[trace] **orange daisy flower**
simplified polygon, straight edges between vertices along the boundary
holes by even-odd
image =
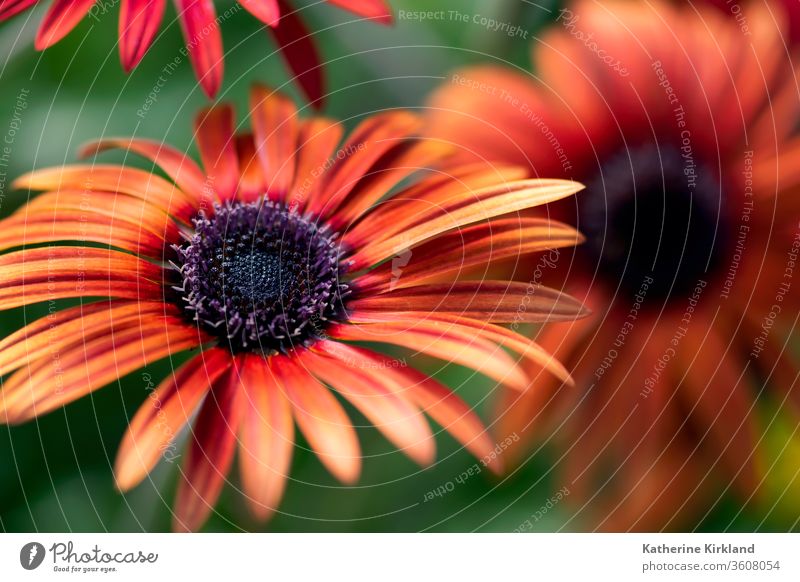
[[[202,350],[158,386],[132,420],[116,457],[115,476],[120,490],[129,490],[147,475],[190,418],[197,411],[177,493],[175,528],[197,530],[211,512],[238,447],[243,490],[255,516],[266,517],[275,510],[284,489],[297,424],[324,465],[344,484],[356,481],[361,463],[357,436],[333,390],[358,409],[413,460],[424,466],[434,461],[434,439],[423,412],[441,425],[475,455],[492,461],[494,445],[475,413],[453,392],[417,371],[351,341],[388,343],[470,367],[512,388],[525,389],[530,380],[503,346],[567,379],[566,371],[535,343],[496,324],[571,320],[585,313],[582,304],[556,290],[500,280],[452,281],[459,270],[518,253],[575,244],[581,238],[573,228],[539,219],[496,217],[574,194],[581,186],[569,181],[516,179],[522,172],[509,168],[500,173],[476,165],[419,175],[448,152],[438,143],[413,137],[421,119],[402,110],[378,114],[363,121],[337,150],[343,132],[339,123],[324,118],[298,119],[294,104],[284,96],[256,86],[251,98],[253,134],[235,135],[233,108],[225,105],[200,113],[196,136],[205,170],[167,145],[135,139],[110,139],[91,144],[84,153],[120,147],[148,158],[171,178],[117,165],[76,165],[36,171],[17,179],[16,187],[44,192],[0,224],[0,286],[0,309],[68,298],[110,297],[52,313],[0,341],[0,374],[10,373],[1,394],[0,419],[17,424],[56,409],[156,360],[196,347]],[[45,245],[59,241],[78,241],[79,245]]]
[[[480,66],[460,71],[432,97],[431,133],[463,145],[462,160],[477,156],[496,161],[527,165],[532,172],[571,178],[588,184],[585,195],[548,208],[558,217],[577,224],[587,237],[587,245],[561,256],[554,272],[567,288],[586,289],[585,301],[596,315],[565,330],[544,330],[538,339],[573,372],[579,391],[548,382],[531,391],[506,398],[500,412],[504,429],[532,436],[553,431],[564,448],[563,479],[580,503],[580,517],[605,529],[656,529],[698,522],[724,491],[732,491],[747,500],[755,496],[771,460],[759,456],[760,425],[755,421],[760,394],[798,409],[797,360],[785,349],[800,309],[793,276],[800,241],[796,160],[800,145],[794,129],[800,106],[795,72],[784,45],[781,21],[765,7],[746,12],[750,35],[715,9],[653,1],[647,3],[582,1],[564,10],[533,50],[535,76],[497,66]]]
[[[324,92],[322,66],[312,35],[294,9],[284,0],[242,0],[236,8],[243,7],[268,27],[284,58],[304,93],[315,107],[322,107]],[[175,5],[186,44],[186,50],[198,80],[208,97],[213,98],[218,92],[223,79],[224,59],[220,21],[212,0],[175,0]],[[122,67],[127,72],[133,70],[142,59],[154,41],[164,15],[167,0],[121,0],[119,20],[119,50]],[[81,20],[96,8],[104,8],[100,0],[53,0],[36,34],[35,48],[42,51],[58,42],[76,27]],[[326,0],[331,4],[348,11],[359,17],[383,24],[391,24],[393,19],[391,9],[385,0]],[[0,0],[0,23],[36,5],[41,0]]]

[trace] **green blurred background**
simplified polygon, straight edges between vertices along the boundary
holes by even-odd
[[[139,114],[165,65],[180,55],[183,40],[170,6],[160,36],[140,66],[128,77],[120,69],[116,44],[118,6],[85,21],[64,40],[44,53],[34,52],[33,39],[44,5],[0,25],[0,87],[0,133],[12,137],[7,161],[0,169],[0,214],[6,215],[25,200],[6,188],[12,178],[28,170],[75,161],[78,146],[91,138],[120,135],[153,138],[191,151],[193,112],[207,104],[186,61],[167,77],[148,112]],[[512,531],[529,519],[535,531],[584,530],[588,527],[574,504],[558,503],[536,522],[531,517],[564,485],[554,476],[558,455],[545,447],[529,457],[511,477],[491,478],[485,470],[458,483],[456,479],[476,462],[447,435],[439,434],[439,462],[423,471],[395,450],[351,408],[366,458],[358,487],[340,487],[301,442],[296,450],[286,496],[278,513],[266,526],[251,520],[237,491],[238,477],[234,470],[214,516],[204,528],[209,531]],[[128,419],[148,394],[139,372],[84,399],[25,426],[0,428],[0,529],[6,531],[164,531],[169,529],[176,481],[176,466],[163,462],[146,482],[124,497],[115,490],[110,467]],[[316,35],[326,66],[330,94],[325,113],[346,120],[351,128],[363,114],[387,107],[417,107],[453,67],[484,61],[503,61],[529,70],[529,45],[557,13],[558,1],[437,0],[391,0],[397,14],[401,10],[454,10],[522,25],[528,39],[449,19],[421,22],[399,19],[392,29],[356,21],[348,14],[327,5],[311,6],[301,14]],[[697,521],[698,530],[783,530],[792,527],[800,510],[796,469],[800,466],[800,444],[788,439],[795,429],[765,405],[765,417],[773,421],[765,439],[769,459],[777,461],[769,474],[768,501],[743,508],[734,499],[723,498]],[[288,91],[301,102],[268,35],[250,14],[240,9],[222,24],[226,56],[225,81],[219,99],[235,102],[243,115],[250,83],[257,80]],[[494,384],[453,365],[440,369],[422,359],[408,363],[424,368],[455,389],[488,419]],[[2,313],[0,332],[3,336],[43,313],[42,309]],[[158,381],[179,361],[150,365],[145,371]],[[452,483],[452,490],[425,502],[426,493]],[[230,0],[216,0],[218,15],[235,4]],[[119,161],[123,158],[106,155],[103,160]]]

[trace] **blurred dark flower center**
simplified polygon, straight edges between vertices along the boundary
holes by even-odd
[[[343,299],[349,292],[347,285],[340,282],[343,271],[340,260],[340,250],[335,234],[282,205],[267,201],[257,203],[217,206],[211,218],[200,217],[194,220],[195,232],[187,243],[176,248],[178,258],[176,262],[183,284],[177,287],[180,305],[188,315],[233,351],[285,352],[294,347],[311,344],[325,335],[325,330],[332,321],[344,321]]]
[[[580,200],[580,226],[587,236],[587,247],[599,267],[599,274],[607,283],[627,295],[637,293],[645,282],[649,283],[648,297],[661,300],[683,296],[718,268],[727,236],[726,214],[721,204],[721,186],[710,169],[697,164],[692,158],[683,155],[678,148],[649,145],[624,150],[608,158],[601,166],[597,175],[587,182],[587,192]]]

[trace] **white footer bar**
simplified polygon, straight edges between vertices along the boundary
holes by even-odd
[[[328,582],[417,582],[432,580],[482,581],[529,580],[680,580],[800,580],[800,536],[793,534],[339,534],[201,534],[197,535],[145,534],[1,534],[0,539],[0,580],[45,580],[54,579],[127,581],[166,580],[168,576],[199,576],[201,580],[318,580]]]

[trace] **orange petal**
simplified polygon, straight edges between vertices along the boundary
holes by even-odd
[[[413,174],[428,169],[437,162],[441,162],[452,147],[447,144],[432,140],[411,141],[407,140],[391,149],[378,160],[374,164],[363,178],[357,182],[352,191],[335,214],[333,224],[345,226],[353,223],[389,192],[399,183]]]
[[[155,466],[161,458],[170,455],[170,462],[179,455],[172,453],[176,438],[195,412],[215,381],[232,363],[231,355],[227,350],[213,348],[199,354],[184,364],[181,368],[164,379],[148,397],[133,417],[119,447],[114,468],[114,473],[117,486],[123,492],[135,487]]]
[[[490,322],[542,322],[569,321],[589,314],[580,302],[566,294],[540,285],[503,281],[463,281],[450,284],[431,284],[402,289],[354,300],[348,306],[350,310],[357,312],[387,311],[402,312],[413,311],[447,313],[480,319]]]
[[[380,369],[362,369],[352,360],[348,360],[337,357],[338,351],[326,349],[330,341],[320,341],[314,347],[326,356],[318,355],[313,352],[304,352],[300,359],[310,372],[334,388],[342,396],[348,400],[379,430],[406,455],[422,466],[430,465],[435,459],[435,441],[426,420],[418,408],[396,394],[397,387],[391,385]]]
[[[159,302],[145,302],[121,300],[95,302],[57,311],[39,319],[4,338],[0,342],[0,375],[4,375],[24,365],[48,354],[58,354],[62,349],[79,341],[85,341],[109,334],[115,329],[148,323],[155,318],[179,314],[174,306]]]
[[[523,180],[507,184],[492,186],[473,192],[465,192],[460,196],[438,200],[389,200],[377,211],[371,214],[344,237],[345,243],[352,244],[365,229],[369,230],[375,222],[391,222],[394,214],[412,222],[400,232],[378,237],[355,253],[352,258],[354,271],[380,262],[401,250],[433,237],[443,232],[472,223],[562,199],[582,189],[581,185],[574,182],[558,180]]]
[[[240,177],[237,199],[244,202],[252,202],[257,200],[267,192],[267,184],[256,152],[252,134],[240,134],[236,136],[236,150],[239,161]]]
[[[235,116],[233,108],[229,105],[225,104],[203,110],[198,115],[195,120],[196,139],[209,185],[223,202],[234,199],[239,181],[239,167],[235,144]]]
[[[178,227],[173,219],[162,209],[143,200],[126,195],[109,192],[93,192],[65,190],[54,192],[48,192],[37,196],[13,214],[18,217],[23,216],[35,217],[39,214],[50,216],[56,211],[65,211],[89,213],[115,221],[123,221],[137,225],[143,230],[166,242],[178,242],[180,238]]]
[[[294,442],[294,431],[291,407],[284,393],[284,389],[277,381],[264,358],[257,355],[251,355],[246,359],[242,369],[242,381],[247,399],[240,434],[241,439],[239,459],[243,489],[252,512],[260,519],[267,519],[276,509],[283,495],[290,467]]]
[[[317,117],[301,121],[299,132],[297,150],[297,165],[295,179],[290,199],[288,203],[290,207],[296,207],[300,210],[304,209],[307,201],[315,199],[321,192],[322,178],[329,166],[335,162],[332,156],[335,149],[341,140],[343,133],[343,126],[336,121],[320,117]]]
[[[34,171],[18,178],[13,184],[13,188],[39,191],[66,190],[85,192],[115,192],[132,196],[148,202],[168,213],[185,220],[192,218],[197,210],[181,190],[161,177],[142,170],[113,165],[71,165]]]
[[[81,148],[79,155],[84,158],[110,149],[120,149],[133,152],[149,160],[154,164],[160,167],[183,192],[192,196],[198,206],[203,200],[208,198],[205,176],[199,166],[190,158],[176,149],[164,143],[146,139],[126,138],[109,138],[90,142]]]
[[[501,345],[518,353],[531,363],[548,370],[561,381],[574,386],[572,378],[564,366],[551,354],[535,342],[521,335],[503,327],[460,316],[435,313],[412,312],[404,314],[381,313],[375,312],[368,314],[353,311],[349,316],[351,324],[367,324],[364,329],[370,329],[372,324],[384,324],[391,327],[402,328],[424,321],[434,325],[443,325],[447,327],[455,327]]]
[[[582,398],[589,398],[585,392],[578,390],[561,390],[563,382],[557,374],[557,380],[541,375],[542,363],[530,361],[532,365],[527,366],[528,375],[535,378],[534,389],[521,392],[504,391],[495,403],[493,416],[496,420],[493,430],[494,434],[507,435],[517,433],[524,441],[505,454],[521,461],[529,451],[531,437],[553,433],[564,419],[557,414],[566,408],[575,409],[577,415],[583,406],[595,414],[598,407],[585,403],[579,406]],[[601,319],[600,314],[566,324],[544,326],[535,337],[545,353],[552,353],[554,360],[564,362],[571,373],[570,385],[587,386],[596,380],[595,375],[598,363],[608,354],[608,344],[602,341],[592,341],[598,337],[605,337],[597,331]],[[582,419],[576,419],[561,430],[567,431],[572,427],[578,427],[579,432],[584,432],[587,426]],[[615,319],[607,318],[609,332],[617,334],[621,324]],[[602,309],[604,297],[589,296],[586,302]],[[604,385],[613,386],[604,376]]]
[[[369,350],[336,342],[319,342],[317,346],[323,345],[328,352],[340,359],[351,362],[356,368],[371,369],[379,369],[386,379],[394,385],[395,393],[420,408],[438,423],[475,456],[486,461],[487,465],[493,470],[499,472],[502,465],[501,459],[493,453],[495,445],[478,417],[457,395],[441,384],[411,367],[397,367],[396,362],[387,357]]]
[[[270,90],[260,85],[255,85],[251,91],[250,102],[255,145],[261,164],[270,198],[274,200],[286,200],[294,180],[298,134],[298,116],[296,108],[291,99],[279,92]]]
[[[122,298],[159,300],[163,294],[163,288],[161,283],[164,279],[163,268],[128,254],[111,250],[83,247],[45,247],[0,254],[0,310],[58,298],[97,296],[112,296]]]
[[[528,78],[510,72],[494,81],[501,80],[508,83],[503,85],[504,90],[513,91],[515,98],[525,98],[530,111],[555,110],[548,114],[552,117],[566,116],[572,111],[572,122],[591,124],[583,131],[595,131],[613,118],[613,113],[609,112],[609,104],[602,97],[611,87],[604,86],[605,76],[603,71],[594,66],[596,56],[581,43],[575,41],[573,36],[564,34],[559,25],[545,32],[543,46],[537,46],[532,57],[543,78],[543,84],[554,97],[549,101],[542,90]],[[522,137],[526,152],[535,152],[543,145],[546,131],[532,132],[528,130],[531,123],[517,108],[507,107],[501,129],[511,128],[513,138],[519,136],[520,129],[529,135]],[[637,53],[637,46],[627,49],[625,60],[633,58],[631,53]],[[490,123],[498,121],[493,113]],[[625,33],[620,30],[616,36],[620,36]],[[627,38],[629,42],[635,39]]]
[[[377,160],[392,148],[402,145],[421,124],[420,118],[408,112],[395,111],[372,116],[363,121],[355,128],[341,148],[342,155],[324,176],[323,188],[319,196],[309,202],[308,210],[318,216],[333,216],[341,204],[345,200],[357,183]]]
[[[112,331],[109,335],[99,337],[85,342],[81,339],[62,349],[56,356],[48,355],[44,356],[14,373],[6,382],[0,394],[0,419],[6,423],[20,423],[53,410],[77,399],[145,365],[177,352],[197,346],[204,340],[196,329],[186,326],[180,319],[169,317],[151,321],[149,325],[135,325]]]
[[[459,327],[423,319],[363,326],[349,324],[333,326],[329,332],[332,338],[353,341],[378,342],[393,344],[449,362],[455,363],[477,371],[500,383],[519,390],[525,390],[531,381],[517,364],[497,343],[489,341],[476,334],[474,330]]]
[[[682,345],[682,357],[687,371],[679,387],[680,396],[688,409],[688,414],[699,422],[699,438],[708,440],[715,464],[720,464],[746,499],[753,495],[758,483],[756,465],[757,430],[755,426],[755,400],[748,392],[749,388],[745,375],[746,366],[737,364],[736,354],[729,353],[731,348],[722,341],[712,323],[699,319],[691,324],[698,327],[685,335]],[[699,330],[709,330],[705,334]]]
[[[397,255],[394,259],[381,265],[355,281],[360,291],[379,292],[416,285],[428,279],[455,272],[463,272],[473,267],[532,252],[578,244],[583,241],[583,237],[572,227],[547,219],[519,217],[489,221],[442,235]]]
[[[243,393],[240,376],[240,360],[236,360],[214,381],[210,391],[203,404],[193,429],[189,447],[178,486],[173,523],[174,530],[195,531],[202,526],[211,512],[218,498],[233,460],[236,446],[236,435],[240,427],[243,410]]]
[[[494,166],[488,169],[485,163],[460,166],[433,174],[418,182],[402,190],[392,197],[393,204],[397,204],[401,201],[423,201],[435,196],[440,198],[461,197],[464,193],[503,183],[509,183],[524,178],[526,174],[525,169],[508,166]],[[354,234],[350,228],[347,237],[348,244],[355,250],[377,239],[401,232],[413,223],[413,217],[395,213],[391,213],[391,221],[387,220],[389,213],[380,206],[367,214],[359,225],[359,231]],[[432,207],[437,202],[431,202]]]
[[[409,367],[402,369],[394,369],[391,373],[404,378],[408,396],[414,402],[477,458],[493,471],[498,473],[502,471],[503,463],[501,457],[495,454],[496,446],[486,430],[481,420],[465,402],[449,389]]]
[[[296,421],[311,446],[322,462],[335,477],[344,483],[352,485],[358,478],[361,466],[361,454],[356,433],[345,411],[333,395],[303,368],[290,357],[282,356],[273,356],[270,360],[270,366],[276,377],[284,388],[286,395],[291,404]]]
[[[54,210],[50,212],[38,212],[30,216],[23,215],[19,213],[0,221],[0,250],[40,243],[53,243],[61,241],[78,240],[83,243],[94,242],[115,247],[155,259],[162,259],[167,246],[163,239],[155,236],[134,223],[121,220],[116,221],[90,212]]]

